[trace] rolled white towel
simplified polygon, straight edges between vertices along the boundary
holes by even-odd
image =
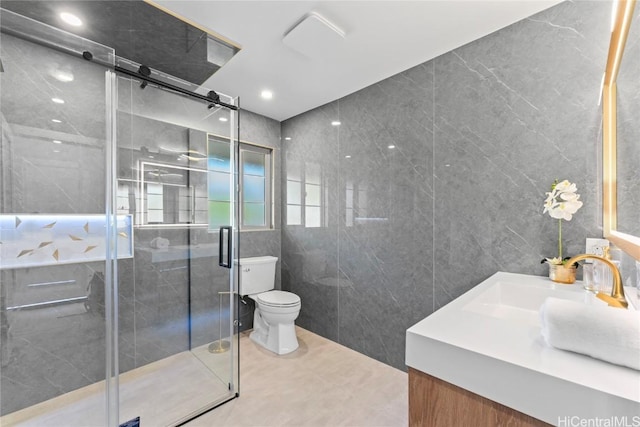
[[[640,370],[640,312],[604,306],[593,306],[571,301],[548,297],[540,308],[540,318],[542,326],[541,333],[547,343],[554,347],[583,354],[615,364]]]

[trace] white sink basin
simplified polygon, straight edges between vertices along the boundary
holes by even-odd
[[[534,417],[555,425],[562,416],[578,416],[584,419],[618,415],[637,415],[640,404],[640,371],[611,364],[579,354],[550,347],[544,341],[540,334],[539,308],[548,296],[575,301],[590,305],[606,305],[606,303],[583,289],[581,282],[571,285],[556,284],[544,277],[499,272],[407,330],[406,353],[406,365]],[[631,309],[640,307],[640,299],[635,289],[624,288]]]
[[[589,305],[607,306],[606,302],[596,297],[594,293],[585,291],[579,283],[572,285],[555,284],[549,281],[540,280],[535,283],[524,284],[513,281],[498,281],[477,296],[470,302],[464,306],[462,310],[508,320],[519,320],[537,323],[538,312],[540,307],[547,297],[551,297],[579,302]],[[626,299],[630,302],[629,309],[634,310],[634,300],[631,296],[635,290],[630,288]]]

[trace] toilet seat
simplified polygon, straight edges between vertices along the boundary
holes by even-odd
[[[300,305],[301,301],[300,297],[293,293],[285,291],[274,290],[261,293],[256,296],[257,302],[261,305],[269,307],[294,307]]]

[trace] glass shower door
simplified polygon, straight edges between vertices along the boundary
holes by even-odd
[[[237,338],[235,321],[237,298],[234,292],[234,260],[238,246],[236,188],[237,112],[141,81],[135,77],[119,74],[117,80],[116,138],[117,142],[117,214],[133,216],[134,222],[134,258],[118,261],[119,303],[120,423],[139,417],[143,425],[173,425],[181,423],[234,397],[237,391]],[[164,77],[154,71],[153,78]]]

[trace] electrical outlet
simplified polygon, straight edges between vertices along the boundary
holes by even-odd
[[[604,255],[603,254],[603,248],[610,246],[610,242],[606,239],[594,238],[587,238],[586,243],[585,254],[592,254],[600,256]],[[591,264],[592,260],[588,259],[584,261]]]

